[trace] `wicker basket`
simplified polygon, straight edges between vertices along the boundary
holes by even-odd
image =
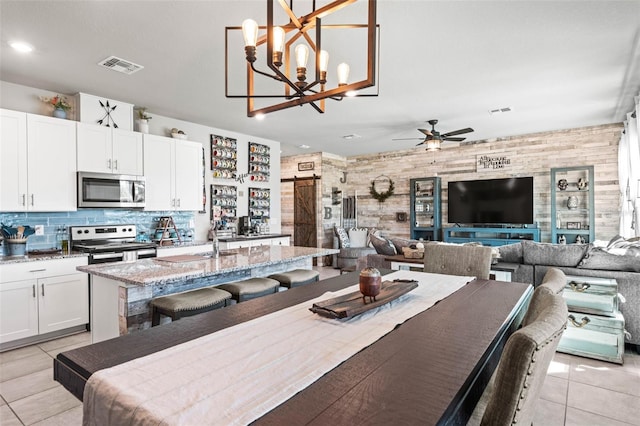
[[[422,249],[414,249],[407,247],[402,247],[402,251],[405,258],[410,259],[420,259],[424,257],[424,248]]]

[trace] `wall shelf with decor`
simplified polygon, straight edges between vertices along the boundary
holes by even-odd
[[[441,182],[440,177],[429,177],[427,178],[418,178],[410,180],[410,219],[411,221],[410,234],[411,239],[436,240],[441,240]]]
[[[214,213],[218,207],[220,210],[220,218],[235,219],[237,215],[237,189],[235,186],[227,185],[215,185],[211,185],[211,220],[214,220]]]
[[[249,158],[248,171],[250,180],[254,182],[269,182],[270,172],[270,147],[266,145],[250,142],[249,145]]]
[[[211,152],[211,170],[214,178],[219,179],[234,179],[237,171],[237,140],[232,138],[225,137],[211,134],[210,138]]]
[[[578,167],[556,168],[551,168],[551,243],[588,243],[593,241],[595,236],[594,191],[594,166],[579,166]]]

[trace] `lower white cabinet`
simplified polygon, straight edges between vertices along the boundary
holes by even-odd
[[[220,241],[219,246],[221,250],[225,250],[259,246],[268,245],[273,245],[290,246],[290,236],[285,237],[270,237],[249,239],[245,240],[227,241]]]
[[[87,258],[82,257],[0,265],[0,344],[87,324],[89,319],[88,275],[75,270],[76,266],[87,265]]]
[[[177,246],[159,247],[157,251],[157,257],[165,257],[179,255],[197,254],[204,253],[213,252],[213,246],[211,242],[206,244],[199,245]]]

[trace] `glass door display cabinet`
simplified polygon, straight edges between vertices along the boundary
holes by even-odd
[[[413,239],[432,240],[441,240],[441,181],[439,177],[430,177],[428,178],[418,178],[410,180],[410,237]]]
[[[594,166],[580,166],[579,167],[551,168],[551,242],[559,244],[588,243],[593,241],[595,237],[594,202]]]

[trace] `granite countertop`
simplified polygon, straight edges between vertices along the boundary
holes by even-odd
[[[30,254],[23,256],[0,256],[0,265],[29,262],[35,261],[52,260],[68,258],[79,257],[86,257],[89,255],[87,253],[75,252],[76,251],[64,255],[60,252],[48,254]]]
[[[268,239],[272,238],[287,237],[291,237],[291,234],[254,234],[250,235],[242,235],[234,237],[226,238],[219,238],[218,241],[221,242],[232,242],[252,240]]]
[[[157,245],[157,249],[159,250],[171,248],[182,247],[190,247],[207,245],[211,245],[211,242],[200,240],[196,240],[192,241],[174,242],[172,244],[168,245]]]
[[[260,246],[222,251],[219,258],[211,258],[209,253],[198,255],[184,255],[159,258],[144,259],[131,262],[120,262],[82,266],[77,267],[77,270],[118,281],[129,285],[142,286],[160,284],[187,279],[205,277],[280,263],[286,261],[292,261],[306,258],[323,256],[338,253],[338,249],[332,249],[286,246]]]

